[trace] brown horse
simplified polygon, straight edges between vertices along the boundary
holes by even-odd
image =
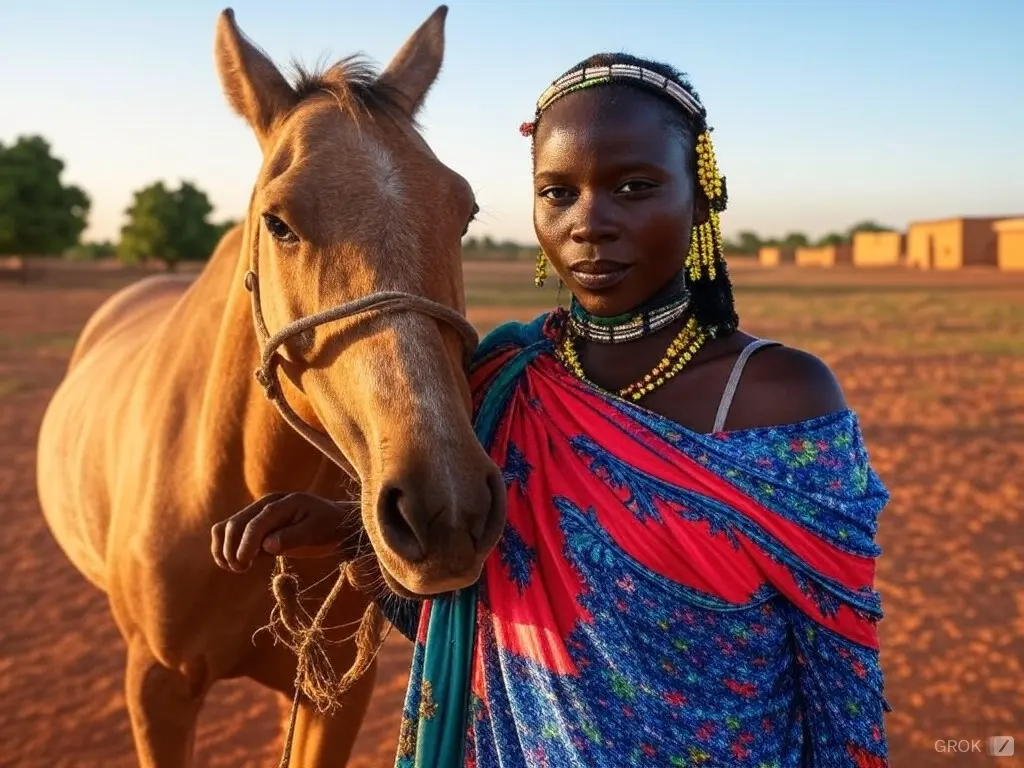
[[[468,182],[440,162],[417,132],[414,119],[443,62],[445,6],[419,27],[380,75],[355,57],[291,83],[239,32],[230,9],[220,14],[214,56],[227,101],[250,125],[264,154],[245,223],[225,236],[198,279],[153,278],[124,289],[99,309],[83,330],[67,373],[44,417],[38,447],[38,490],[51,532],[76,567],[109,597],[110,608],[127,645],[126,698],[141,765],[179,768],[191,763],[197,717],[209,688],[219,679],[246,676],[291,697],[297,662],[289,649],[254,631],[266,623],[272,607],[269,558],[241,575],[218,569],[210,555],[210,528],[268,493],[305,490],[328,498],[351,499],[387,580],[398,591],[427,596],[473,583],[504,522],[503,483],[472,431],[465,363],[467,339],[459,241],[476,207]],[[345,765],[375,678],[372,667],[331,716],[301,701],[291,764],[306,766]],[[349,586],[340,596],[327,623],[337,626],[357,623],[369,599]],[[299,560],[298,577],[308,586],[336,572],[340,557]],[[327,647],[333,669],[346,669],[355,656],[352,640]],[[293,415],[290,423],[265,395],[264,386]],[[314,604],[330,584],[307,594]]]

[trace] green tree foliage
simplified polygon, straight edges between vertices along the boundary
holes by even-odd
[[[514,260],[531,259],[535,257],[537,252],[537,246],[532,247],[509,240],[498,242],[488,235],[481,239],[471,236],[464,239],[462,244],[464,258],[470,260]]]
[[[128,221],[122,229],[118,253],[120,259],[131,264],[153,260],[163,261],[171,271],[182,261],[200,261],[209,258],[220,237],[234,223],[214,224],[208,219],[214,208],[205,193],[190,182],[182,182],[177,189],[170,189],[162,182],[156,182],[134,193],[133,202],[126,211]]]
[[[850,227],[848,231],[850,238],[857,232],[884,232],[893,231],[892,228],[878,223],[872,220],[867,220],[865,221],[859,222]]]
[[[742,253],[751,254],[756,254],[759,250],[762,244],[760,237],[755,233],[751,231],[741,231],[737,236],[735,242],[736,250]]]
[[[782,237],[764,238],[752,231],[742,231],[725,243],[725,251],[749,254],[756,254],[763,246],[774,246],[789,250],[810,245],[812,241],[802,232],[792,232]],[[892,228],[870,220],[866,220],[853,225],[843,232],[829,232],[813,241],[816,246],[832,246],[848,244],[852,241],[853,234],[860,231],[880,232],[887,231],[894,231]]]
[[[809,239],[804,233],[798,232],[791,232],[784,237],[779,244],[785,248],[794,248],[807,247],[810,243]]]
[[[74,261],[94,261],[109,258],[114,258],[117,254],[117,246],[113,243],[109,241],[104,241],[100,242],[85,242],[75,246],[64,253],[66,259]]]
[[[851,239],[849,234],[831,232],[824,235],[817,240],[816,245],[820,247],[827,246],[835,246],[848,244]]]
[[[0,145],[0,254],[41,255],[59,254],[76,245],[87,223],[91,199],[77,186],[63,184],[60,179],[66,164],[52,154],[50,145],[41,135],[21,136],[10,146]]]

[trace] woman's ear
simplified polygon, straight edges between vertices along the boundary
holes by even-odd
[[[693,226],[697,226],[707,223],[710,213],[710,204],[703,192],[698,191],[695,197],[694,206]]]

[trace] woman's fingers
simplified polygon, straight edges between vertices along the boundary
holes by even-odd
[[[297,494],[292,494],[270,502],[265,505],[245,524],[231,541],[236,569],[246,570],[264,547],[264,541],[270,537],[276,537],[297,526],[296,521],[300,519],[302,498]],[[271,554],[284,554],[280,550]]]
[[[211,549],[215,561],[220,567],[237,572],[246,571],[262,550],[274,555],[290,555],[300,557],[322,556],[335,552],[345,535],[341,510],[336,503],[320,497],[303,493],[269,494],[213,527]]]
[[[264,496],[230,517],[214,525],[211,530],[211,555],[218,566],[227,570],[237,570],[237,553],[245,528],[249,521],[256,517],[264,508],[282,498],[286,494],[276,493]]]

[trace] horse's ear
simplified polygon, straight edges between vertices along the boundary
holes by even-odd
[[[395,89],[402,99],[404,110],[413,118],[422,105],[429,90],[435,81],[441,68],[444,54],[444,30],[448,7],[442,4],[431,15],[407,40],[381,75],[381,81]]]
[[[246,120],[254,131],[261,146],[265,145],[277,118],[291,108],[297,102],[297,94],[266,55],[244,37],[235,22],[233,9],[227,8],[219,14],[214,45],[216,66],[225,96],[232,109]]]

